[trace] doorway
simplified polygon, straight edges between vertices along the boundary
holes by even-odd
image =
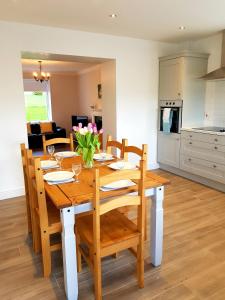
[[[81,57],[66,55],[50,54],[23,52],[21,59],[23,74],[25,103],[27,123],[33,122],[41,123],[47,121],[55,123],[56,126],[65,130],[65,135],[68,136],[72,129],[72,116],[86,116],[90,123],[97,119],[102,118],[102,124],[105,133],[104,140],[106,139],[106,133],[110,134],[116,137],[116,79],[116,62],[112,59],[99,58]],[[38,71],[38,60],[42,60],[42,70],[51,74],[48,81],[40,83],[34,80],[32,73]],[[29,135],[33,133],[28,131],[28,143],[29,141]]]

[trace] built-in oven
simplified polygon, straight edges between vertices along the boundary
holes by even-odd
[[[159,115],[159,130],[161,131],[165,131],[165,117],[164,119],[165,113],[167,114],[169,113],[171,117],[169,128],[169,132],[174,133],[180,133],[180,131],[182,124],[182,111],[183,101],[181,100],[160,100],[159,106],[160,104]],[[167,131],[168,133],[168,129],[167,127]]]

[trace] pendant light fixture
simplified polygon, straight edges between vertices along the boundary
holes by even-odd
[[[38,61],[39,65],[39,72],[33,72],[33,76],[36,81],[40,81],[41,83],[45,81],[48,81],[50,77],[50,73],[46,73],[42,71],[42,61]]]

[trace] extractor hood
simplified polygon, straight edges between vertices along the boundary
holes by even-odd
[[[207,80],[219,80],[224,79],[225,81],[225,30],[223,30],[222,33],[223,34],[222,43],[221,61],[221,67],[209,73],[200,78]]]

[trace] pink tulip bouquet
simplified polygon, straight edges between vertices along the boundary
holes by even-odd
[[[90,169],[93,165],[93,157],[95,152],[100,149],[99,134],[103,134],[103,129],[102,129],[98,131],[96,125],[96,124],[89,123],[87,127],[82,127],[82,123],[81,124],[80,122],[78,126],[74,126],[73,128],[78,145],[76,149],[77,152],[82,155],[83,160],[85,164],[84,166]]]

